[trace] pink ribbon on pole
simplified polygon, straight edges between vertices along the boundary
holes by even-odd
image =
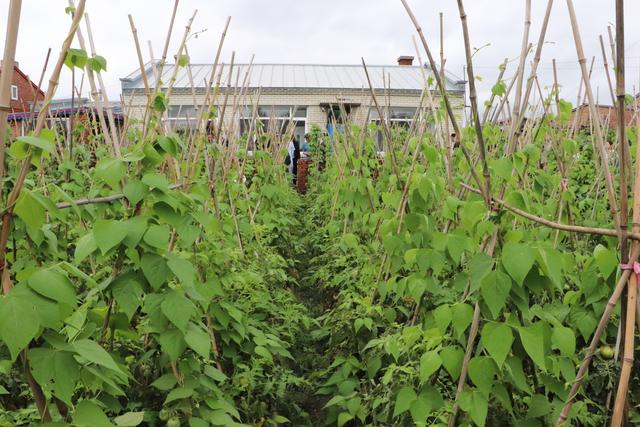
[[[621,271],[622,270],[631,270],[636,274],[637,284],[640,284],[640,264],[639,262],[635,262],[632,264],[620,264]]]

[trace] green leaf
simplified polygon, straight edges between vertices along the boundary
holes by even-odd
[[[514,339],[511,327],[505,324],[487,323],[483,328],[481,336],[481,341],[483,345],[500,369],[501,369],[510,351]]]
[[[126,165],[122,160],[111,158],[100,160],[95,168],[94,177],[108,184],[111,188],[115,189],[119,188],[120,182],[125,176],[127,169]]]
[[[473,307],[467,304],[463,303],[457,303],[452,306],[452,324],[457,337],[461,337],[472,322],[473,314]]]
[[[120,309],[125,313],[129,320],[131,320],[136,311],[142,304],[142,298],[144,293],[142,285],[136,275],[130,274],[125,274],[115,279],[111,286],[113,295]]]
[[[27,347],[31,340],[37,336],[40,326],[38,319],[38,315],[32,302],[28,298],[28,294],[19,291],[17,286],[7,295],[0,298],[0,337],[9,349],[12,360],[15,360],[21,350]]]
[[[542,417],[546,416],[554,410],[552,406],[544,395],[537,394],[532,396],[528,405],[527,418],[533,418]]]
[[[100,219],[95,222],[93,230],[94,239],[98,247],[103,255],[123,241],[126,237],[128,232],[128,228],[126,223],[121,221]]]
[[[443,348],[440,352],[440,356],[443,365],[447,371],[454,381],[458,379],[460,375],[463,360],[464,356],[464,351],[460,347],[456,346],[449,346]]]
[[[34,378],[44,389],[52,391],[55,396],[70,406],[72,406],[72,397],[75,391],[76,384],[80,376],[80,367],[74,358],[73,352],[61,351],[48,348],[31,348],[28,354],[29,360],[29,365]]]
[[[618,266],[618,259],[617,255],[614,251],[607,248],[599,244],[595,248],[593,253],[594,255],[596,264],[601,273],[603,278],[607,279],[611,274]]]
[[[546,354],[544,342],[544,322],[537,322],[537,323],[524,327],[519,327],[519,333],[524,349],[531,358],[542,370],[546,370],[545,355]]]
[[[263,358],[269,360],[267,361],[273,362],[273,358],[271,353],[266,347],[262,346],[257,346],[253,349],[255,353]]]
[[[153,225],[149,226],[144,236],[144,242],[148,244],[153,247],[165,250],[167,249],[168,244],[170,236],[170,229],[168,225],[164,224],[162,225]]]
[[[491,312],[493,318],[497,318],[500,314],[506,303],[511,287],[511,279],[502,272],[494,270],[481,281],[481,292],[483,300]]]
[[[174,254],[167,254],[168,260],[167,264],[169,268],[183,284],[190,287],[194,285],[195,278],[196,274],[196,270],[191,262]]]
[[[178,158],[178,153],[179,145],[175,136],[159,136],[157,141],[161,148],[168,154],[175,158]]]
[[[433,409],[432,396],[426,392],[422,392],[417,397],[410,405],[410,413],[414,422],[419,425],[418,423],[424,423]]]
[[[557,325],[553,327],[551,339],[552,347],[556,349],[560,350],[561,354],[571,358],[575,356],[576,342],[575,335],[571,329],[561,325]]]
[[[173,373],[168,373],[163,375],[154,381],[151,385],[152,386],[162,391],[167,391],[173,388],[177,383],[177,379]]]
[[[517,284],[522,285],[524,280],[534,264],[535,256],[532,250],[528,245],[520,243],[506,243],[503,248],[501,257],[503,266],[509,275],[514,279]]]
[[[570,119],[572,114],[572,110],[573,108],[571,103],[564,100],[565,99],[560,99],[559,102],[560,109],[559,114],[559,121],[562,123],[567,123]]]
[[[185,387],[181,387],[172,390],[167,396],[164,403],[165,405],[173,401],[183,399],[190,397],[194,394],[194,389]]]
[[[27,281],[29,287],[41,295],[56,301],[75,307],[77,303],[77,299],[75,289],[66,275],[51,269],[41,269],[32,274]]]
[[[55,153],[54,152],[54,144],[50,141],[44,138],[33,136],[21,136],[16,138],[16,140],[34,147],[36,147],[51,154]]]
[[[488,411],[488,398],[486,395],[479,391],[464,390],[459,397],[459,404],[461,409],[469,415],[477,426],[484,427]]]
[[[41,228],[45,222],[45,209],[39,201],[34,197],[30,191],[23,190],[15,206],[14,210],[18,217],[26,224],[28,233],[32,240],[38,242],[39,238],[41,235]]]
[[[186,334],[187,325],[192,316],[194,316],[196,310],[192,302],[184,296],[184,294],[176,290],[170,290],[165,296],[161,304],[161,311],[173,325],[174,324],[183,334]]]
[[[166,111],[168,107],[168,102],[165,94],[161,92],[156,95],[152,103],[154,111],[162,113]]]
[[[185,350],[186,348],[186,344],[182,333],[179,329],[172,328],[162,333],[158,338],[159,342],[163,351],[169,356],[172,361],[176,361]]]
[[[492,359],[484,356],[477,356],[470,359],[468,369],[469,377],[479,390],[487,394],[490,392],[494,381],[494,378],[497,373],[496,367]]]
[[[144,412],[128,412],[115,418],[114,420],[117,426],[124,427],[134,427],[139,425],[143,422],[144,416]]]
[[[100,407],[94,402],[88,400],[84,400],[78,404],[73,414],[73,422],[76,427],[113,427],[113,425]]]
[[[149,189],[147,185],[139,181],[128,181],[123,190],[123,193],[131,205],[135,205],[142,200],[148,193]]]
[[[169,188],[169,182],[165,176],[153,173],[150,173],[143,176],[142,182],[148,186],[153,189],[157,189],[166,192]]]
[[[141,263],[141,267],[144,275],[153,289],[158,289],[167,281],[170,271],[170,270],[165,259],[157,254],[150,253],[146,253],[142,256]]]
[[[109,353],[105,350],[95,341],[88,339],[82,339],[76,341],[71,344],[72,349],[80,356],[90,362],[99,365],[116,372],[124,374],[120,367],[117,365]]]
[[[475,291],[480,287],[482,280],[490,273],[493,268],[494,263],[493,259],[483,252],[474,255],[469,262],[469,273],[471,280],[471,291]]]
[[[499,80],[492,88],[491,90],[493,95],[498,96],[496,97],[501,97],[505,95],[507,87],[505,82],[501,80]]]
[[[211,350],[211,341],[208,333],[200,327],[192,323],[188,325],[187,331],[184,338],[188,346],[204,358],[208,358]]]
[[[337,423],[337,427],[341,427],[343,426],[354,418],[354,416],[347,412],[341,412],[338,416]]]
[[[82,237],[77,241],[74,253],[74,262],[79,265],[84,259],[98,249],[93,233],[88,233]]]
[[[97,72],[106,71],[107,69],[107,63],[106,59],[102,56],[98,55],[95,55],[94,57],[90,59],[90,66],[93,71]]]
[[[423,354],[420,359],[420,382],[426,382],[431,376],[434,373],[439,369],[442,364],[442,360],[437,352],[438,351],[430,351]]]
[[[393,416],[396,417],[400,415],[409,410],[411,405],[417,398],[417,396],[413,388],[409,387],[403,387],[398,393],[396,397],[394,411]]]
[[[80,68],[84,68],[88,60],[88,56],[85,50],[81,49],[70,48],[67,52],[65,59],[65,65],[72,69],[75,67]]]

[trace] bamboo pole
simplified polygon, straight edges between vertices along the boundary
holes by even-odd
[[[11,90],[11,83],[13,76],[13,72],[20,19],[22,0],[11,0],[9,4],[8,16],[2,67],[4,70],[0,76],[0,195],[1,197],[5,175],[5,159],[7,128],[7,118],[10,110]]]
[[[473,67],[469,34],[467,23],[467,16],[464,9],[463,0],[457,0],[462,25],[465,49],[466,61],[466,67],[468,75],[470,92],[469,96],[471,105],[472,118],[473,120],[483,173],[485,186],[483,193],[485,198],[485,202],[488,208],[490,208],[491,196],[491,191],[490,174],[486,157],[486,152],[484,139],[477,104],[477,97]],[[530,9],[530,0],[527,0]]]
[[[586,95],[589,103],[589,107],[595,135],[596,139],[595,143],[596,147],[599,152],[603,172],[605,176],[605,180],[610,207],[616,227],[620,232],[620,240],[623,240],[623,230],[621,226],[621,219],[615,194],[615,189],[609,166],[608,154],[604,146],[604,139],[596,106],[591,87],[589,75],[586,65],[586,61],[576,15],[572,0],[566,0],[569,13],[576,50],[584,82]]]

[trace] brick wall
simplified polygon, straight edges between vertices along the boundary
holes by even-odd
[[[304,159],[300,158],[297,163],[297,189],[299,193],[305,194],[307,190],[308,186],[309,169],[312,163],[311,159]]]
[[[12,99],[9,106],[15,112],[31,111],[30,103],[34,102],[35,99],[40,100],[44,100],[44,95],[40,92],[37,91],[29,78],[14,67],[14,70],[11,84],[18,87],[18,100],[14,100]]]

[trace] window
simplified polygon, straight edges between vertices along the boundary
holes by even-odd
[[[252,133],[251,141],[256,141],[260,134],[271,133],[282,135],[293,127],[293,134],[301,143],[304,138],[306,127],[307,107],[260,105],[255,108],[251,107],[245,107],[240,118],[240,134],[245,134]],[[290,122],[293,118],[293,123]]]
[[[391,107],[387,112],[386,108],[382,112],[386,121],[388,116],[388,122],[392,131],[395,129],[402,129],[400,128],[409,129],[415,118],[420,119],[416,116],[417,108],[413,107]],[[373,108],[372,107],[370,115],[370,122],[380,125],[381,121],[377,109]],[[377,136],[378,148],[380,151],[384,151],[384,137],[382,129],[378,129]]]
[[[169,105],[167,112],[168,121],[173,129],[184,129],[188,128],[192,129],[195,127],[198,117],[198,113],[196,107],[192,105]]]
[[[11,85],[11,100],[17,101],[18,99],[18,86],[16,85]]]

